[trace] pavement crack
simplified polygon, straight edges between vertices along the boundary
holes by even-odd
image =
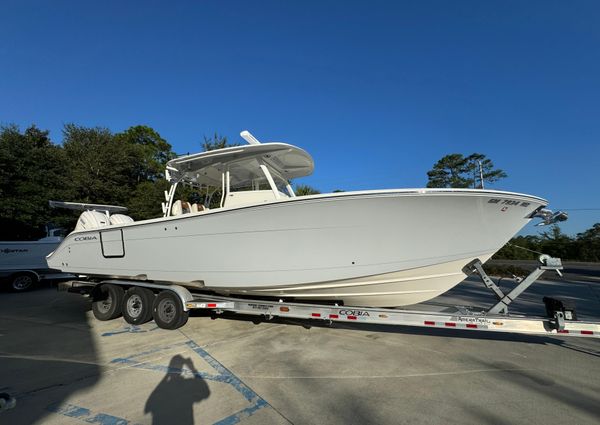
[[[204,348],[209,347],[213,347],[221,344],[230,342],[237,341],[251,337],[261,333],[265,333],[278,328],[277,324],[273,324],[263,328],[246,332],[235,337],[226,338],[218,340],[206,344],[200,345]],[[183,332],[181,328],[178,330],[187,338],[191,340],[191,338]]]
[[[31,397],[45,391],[69,386],[92,378],[96,378],[102,375],[99,373],[95,373],[83,376],[65,383],[59,383],[45,386],[14,394],[17,399]]]
[[[9,316],[4,315],[0,316],[0,320],[5,320],[17,322],[21,322],[31,324],[56,328],[60,328],[68,330],[72,330],[86,332],[90,332],[90,328],[87,322],[85,327],[79,324],[73,325],[65,325],[67,324],[71,324],[72,322],[65,320],[66,321],[47,322],[41,321],[34,318],[29,318]]]
[[[374,375],[370,376],[366,375],[329,375],[307,376],[259,376],[249,375],[241,376],[238,378],[251,379],[269,379],[273,380],[286,379],[311,379],[315,380],[328,379],[351,380],[356,379],[395,379],[412,378],[433,377],[459,375],[465,375],[479,373],[513,372],[518,371],[522,372],[529,371],[537,371],[536,369],[526,368],[496,368],[492,369],[479,369],[460,371],[421,373],[394,375]]]

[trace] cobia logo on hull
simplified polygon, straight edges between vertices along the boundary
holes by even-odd
[[[74,241],[88,241],[95,240],[99,239],[95,236],[82,236],[78,237],[76,237],[75,236]]]

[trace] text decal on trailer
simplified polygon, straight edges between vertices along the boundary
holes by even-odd
[[[339,310],[339,315],[348,316],[366,317],[370,317],[370,315],[368,311],[341,309],[343,310]]]
[[[253,304],[248,304],[249,307],[256,310],[261,310],[265,311],[271,309],[271,305],[257,304],[251,303]]]
[[[492,323],[489,319],[485,318],[476,317],[464,316],[451,316],[450,320],[452,321],[466,323],[473,323],[481,325],[488,325]]]

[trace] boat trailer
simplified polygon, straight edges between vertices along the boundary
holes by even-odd
[[[93,298],[92,311],[98,320],[110,320],[122,315],[128,323],[138,325],[154,319],[158,326],[165,329],[177,329],[187,322],[190,310],[209,310],[215,318],[227,312],[245,315],[258,316],[262,319],[286,318],[316,320],[330,323],[337,322],[453,329],[472,331],[505,332],[522,334],[571,336],[600,338],[600,322],[576,320],[575,312],[559,301],[549,298],[544,299],[549,317],[520,316],[508,314],[508,306],[546,271],[551,270],[560,274],[562,267],[560,259],[540,255],[541,264],[506,295],[486,273],[478,259],[465,267],[465,273],[476,272],[485,286],[493,292],[498,299],[497,303],[486,311],[476,312],[464,307],[456,307],[454,311],[435,312],[392,308],[369,308],[338,305],[328,305],[280,300],[247,299],[230,296],[220,296],[191,292],[183,286],[142,281],[111,279],[98,282],[84,281],[72,281],[59,283],[58,290],[83,294]]]

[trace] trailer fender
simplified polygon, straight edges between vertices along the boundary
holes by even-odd
[[[106,283],[119,285],[129,287],[135,286],[149,288],[155,290],[161,291],[166,290],[174,292],[181,301],[184,312],[188,310],[187,303],[193,301],[194,297],[193,296],[188,289],[178,285],[169,285],[140,281],[107,280],[101,283]]]

